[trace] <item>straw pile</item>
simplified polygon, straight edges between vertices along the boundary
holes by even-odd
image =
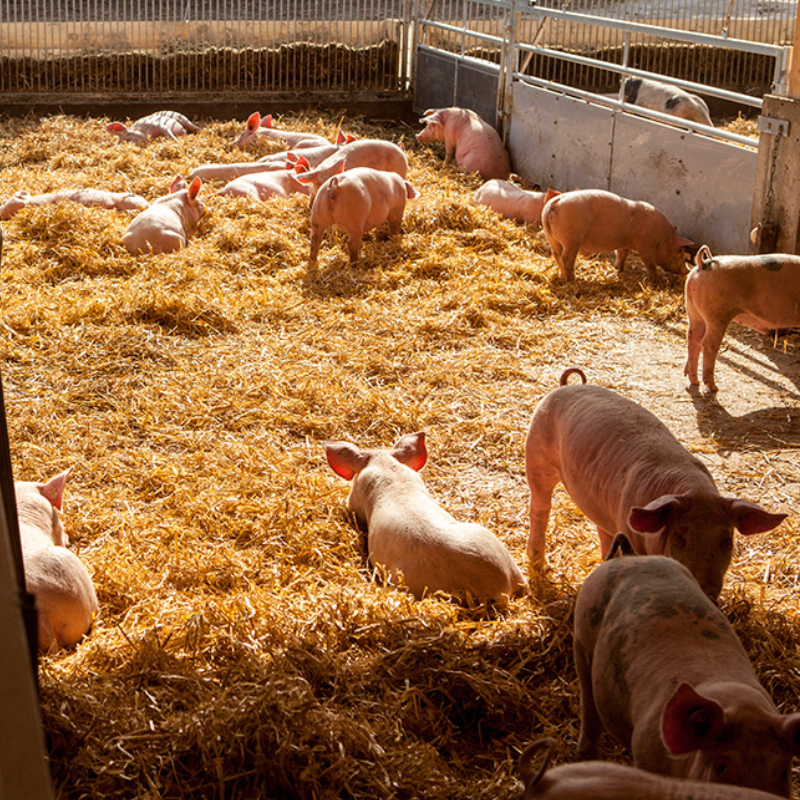
[[[348,488],[326,465],[322,442],[342,438],[367,446],[389,446],[406,431],[428,430],[430,462],[423,475],[434,496],[457,517],[481,522],[497,533],[524,566],[527,516],[523,450],[528,416],[569,364],[657,412],[691,450],[707,460],[722,490],[791,514],[775,534],[740,540],[721,601],[781,709],[800,709],[797,540],[797,348],[792,337],[766,341],[740,327],[730,332],[718,371],[719,401],[686,392],[683,374],[685,324],[680,279],[666,278],[652,287],[638,259],[618,278],[610,257],[579,261],[575,284],[562,285],[542,234],[470,203],[479,180],[443,165],[440,149],[417,144],[410,129],[346,120],[346,131],[405,142],[418,198],[408,204],[403,238],[392,242],[381,229],[367,236],[358,265],[348,266],[343,236],[328,232],[317,276],[307,273],[308,207],[303,196],[257,204],[201,190],[209,211],[186,251],[149,258],[131,257],[119,243],[130,216],[68,203],[23,211],[4,225],[0,349],[15,476],[38,480],[75,464],[62,515],[74,546],[93,576],[102,610],[93,633],[76,651],[42,659],[40,674],[43,717],[54,778],[60,798],[509,798],[516,795],[515,759],[524,743],[545,734],[561,740],[560,760],[571,759],[578,731],[578,694],[571,654],[571,605],[582,580],[599,561],[596,534],[560,487],[553,498],[547,581],[499,615],[467,611],[438,596],[419,602],[372,579],[361,537],[343,506]],[[56,117],[6,121],[0,127],[0,197],[24,187],[33,194],[82,184],[154,197],[165,193],[173,177],[203,162],[241,160],[229,145],[241,124],[206,120],[201,133],[143,148],[115,144],[102,128],[110,120]],[[333,135],[339,120],[324,114],[279,120],[281,126]],[[627,758],[608,740],[609,757]]]

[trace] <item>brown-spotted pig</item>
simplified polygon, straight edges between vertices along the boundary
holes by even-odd
[[[234,146],[244,149],[261,137],[285,143],[288,147],[296,149],[331,144],[328,140],[319,135],[305,132],[296,132],[272,127],[272,118],[271,114],[262,118],[258,112],[254,112],[248,119],[244,129],[233,142]]]
[[[346,442],[327,443],[325,447],[328,462],[335,473],[353,484],[346,506],[367,530],[369,559],[373,566],[384,569],[392,586],[403,583],[418,599],[437,591],[443,591],[466,603],[502,604],[510,598],[525,592],[526,580],[503,543],[486,528],[478,524],[458,522],[433,499],[418,473],[428,460],[424,434],[420,432],[401,437],[391,449],[364,450]]]
[[[106,130],[119,138],[120,142],[130,142],[143,146],[147,144],[154,138],[163,137],[174,139],[189,132],[195,132],[201,129],[181,113],[173,111],[160,111],[139,119],[129,126],[119,122],[112,122],[106,126]]]
[[[690,240],[680,236],[662,212],[647,202],[630,200],[605,190],[589,189],[565,192],[549,200],[542,211],[542,227],[564,280],[573,280],[575,260],[578,254],[587,255],[616,251],[615,267],[619,273],[623,270],[629,250],[637,251],[652,281],[656,281],[656,265],[667,271],[683,275],[686,271],[687,250],[694,254],[697,246]]]
[[[747,536],[771,530],[786,518],[785,514],[772,514],[750,501],[721,496],[709,471],[700,460],[688,452],[653,414],[636,403],[604,387],[588,385],[564,385],[570,369],[561,377],[561,386],[543,397],[533,413],[526,441],[526,473],[530,491],[530,534],[527,553],[535,566],[543,565],[552,491],[560,480],[578,508],[596,524],[603,555],[607,554],[616,531],[626,532],[637,554],[668,555],[687,566],[710,598],[717,599],[732,555],[734,527]]]
[[[511,172],[510,156],[496,130],[472,110],[458,107],[428,109],[419,121],[426,126],[415,136],[420,143],[435,142],[445,142],[445,163],[449,163],[454,159],[459,169],[469,172],[474,171],[478,172],[484,180],[497,179],[507,180]]]
[[[38,614],[38,645],[40,652],[49,653],[75,645],[88,633],[99,608],[93,583],[85,567],[74,553],[67,549],[68,541],[58,513],[62,506],[64,486],[70,469],[43,483],[16,481],[14,485],[22,551],[26,588],[35,597]]]
[[[493,179],[483,184],[475,193],[473,197],[474,203],[487,206],[504,217],[520,222],[537,226],[541,226],[541,213],[546,202],[559,193],[551,189],[546,192],[538,192],[523,189],[505,180]]]
[[[286,196],[296,193],[308,195],[309,191],[308,187],[298,181],[294,171],[284,170],[260,172],[241,176],[231,181],[220,190],[217,194],[224,196],[244,197],[257,201],[263,201],[275,196]]]
[[[645,78],[632,77],[625,80],[623,92],[625,102],[677,117],[713,127],[708,107],[703,99],[680,88],[675,86]]]
[[[24,190],[17,191],[12,197],[0,204],[0,220],[7,220],[23,209],[29,207],[35,207],[67,201],[74,202],[89,207],[100,207],[108,209],[126,210],[141,210],[149,206],[149,202],[144,198],[131,193],[117,193],[99,189],[89,188],[67,189],[39,195],[32,195]]]
[[[580,589],[575,604],[574,658],[581,691],[581,727],[577,758],[594,758],[604,727],[631,750],[636,767],[662,775],[750,787],[788,797],[792,759],[800,752],[800,714],[780,714],[753,671],[748,655],[727,619],[701,589],[687,568],[672,559],[658,556],[626,556],[605,561],[590,574]]]
[[[587,761],[565,764],[547,769],[556,744],[553,739],[545,738],[529,744],[520,755],[519,766],[520,777],[525,787],[519,800],[774,800],[778,795],[748,788],[667,777],[617,763],[596,761]],[[545,750],[538,766],[533,761]]]
[[[687,336],[688,350],[685,372],[691,384],[698,385],[698,363],[701,350],[703,357],[703,381],[711,392],[717,391],[714,375],[716,357],[728,326],[732,320],[763,333],[770,329],[800,327],[800,256],[784,254],[775,254],[751,256],[727,256],[713,257],[707,247],[703,246],[697,254],[695,267],[691,270],[685,285],[685,299],[689,323]]]
[[[396,173],[364,167],[357,167],[327,179],[317,193],[311,208],[311,239],[309,263],[315,266],[325,232],[331,225],[335,225],[347,234],[349,259],[351,264],[358,260],[364,233],[388,221],[390,235],[396,235],[401,232],[403,216],[407,199],[415,198],[417,194],[411,184]]]
[[[195,230],[206,210],[204,205],[197,197],[202,184],[200,178],[195,178],[188,187],[182,177],[177,176],[170,187],[170,193],[155,200],[150,207],[141,212],[131,223],[122,239],[122,243],[131,254],[154,254],[171,252],[186,246],[188,240]]]

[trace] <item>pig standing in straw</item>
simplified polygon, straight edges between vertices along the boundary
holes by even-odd
[[[188,240],[196,228],[206,209],[202,202],[196,199],[202,184],[200,178],[195,178],[188,187],[182,177],[177,176],[170,187],[170,193],[155,200],[149,208],[143,211],[133,220],[122,238],[122,243],[131,254],[154,254],[171,252],[186,246]]]
[[[68,541],[58,513],[62,506],[64,486],[70,469],[43,483],[17,481],[14,485],[27,591],[34,595],[38,612],[38,644],[40,652],[48,653],[77,644],[90,630],[99,608],[94,588],[88,572],[76,555],[67,549]]]
[[[371,564],[385,568],[391,584],[397,585],[401,579],[418,600],[431,592],[442,591],[453,595],[464,602],[501,604],[525,591],[526,581],[507,549],[495,535],[481,525],[458,522],[435,502],[418,474],[427,461],[425,433],[403,435],[390,450],[363,450],[347,442],[334,442],[326,444],[326,457],[336,474],[354,483],[346,505],[368,532],[368,551]]]
[[[540,400],[531,420],[526,443],[526,473],[530,491],[530,534],[527,553],[534,565],[544,564],[545,538],[554,487],[561,481],[580,510],[596,524],[603,555],[607,555],[615,532],[626,532],[637,554],[669,555],[689,568],[708,596],[716,601],[732,556],[734,527],[747,536],[774,529],[787,515],[774,514],[749,501],[721,496],[707,467],[681,445],[663,423],[646,409],[604,387],[587,385],[565,385],[571,373],[578,373],[585,384],[585,377],[579,369],[569,369],[562,375],[559,387]]]
[[[577,758],[595,758],[602,729],[606,728],[632,752],[635,766],[661,775],[745,786],[789,798],[792,759],[800,753],[800,714],[780,714],[753,671],[749,658],[728,620],[704,594],[688,570],[672,559],[661,557],[624,556],[606,561],[588,576],[576,599],[574,646],[576,668],[581,688],[581,728]]]
[[[687,337],[688,353],[684,371],[693,385],[698,385],[698,363],[701,350],[703,355],[703,381],[711,392],[717,391],[714,375],[716,358],[725,333],[732,320],[763,333],[770,329],[800,327],[800,256],[780,254],[752,256],[729,256],[713,257],[705,244],[697,253],[695,267],[691,270],[685,285],[685,298],[689,324]]]

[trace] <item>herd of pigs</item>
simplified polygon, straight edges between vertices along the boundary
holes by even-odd
[[[676,798],[702,800],[754,800],[789,795],[792,758],[800,753],[800,714],[781,714],[758,681],[741,642],[716,604],[733,551],[734,529],[747,536],[772,530],[786,518],[743,499],[721,496],[710,473],[653,414],[611,390],[589,384],[581,370],[571,368],[537,406],[528,431],[524,456],[531,501],[528,557],[538,581],[543,572],[552,493],[559,481],[598,530],[604,560],[580,588],[575,608],[574,657],[581,690],[580,762],[548,768],[555,742],[543,739],[528,746],[518,762],[526,798]],[[629,249],[637,250],[652,279],[657,267],[683,274],[688,257],[696,258],[684,288],[689,321],[686,375],[697,385],[699,352],[703,349],[703,383],[715,392],[714,362],[727,326],[733,319],[761,330],[800,325],[800,258],[788,255],[714,257],[707,248],[683,239],[655,206],[597,190],[532,192],[510,183],[511,160],[496,131],[469,109],[447,108],[426,111],[418,141],[445,143],[446,159],[486,180],[473,199],[510,218],[542,227],[565,281],[573,278],[576,255],[616,250],[616,268],[622,270]],[[185,247],[206,209],[198,196],[204,180],[230,181],[219,192],[261,200],[298,191],[310,197],[310,265],[315,265],[326,229],[334,224],[346,233],[350,261],[358,260],[365,232],[387,223],[392,234],[400,233],[406,201],[417,195],[407,178],[405,150],[388,141],[339,136],[334,144],[316,135],[273,128],[271,118],[253,114],[235,143],[243,149],[260,137],[283,140],[291,149],[255,161],[202,165],[173,181],[169,194],[156,200],[86,188],[35,196],[20,191],[0,206],[0,218],[7,219],[24,207],[63,200],[138,211],[121,241],[131,254],[163,253]],[[402,585],[418,598],[439,590],[462,602],[500,606],[529,591],[528,581],[501,540],[481,525],[459,522],[434,501],[418,474],[428,459],[424,434],[405,434],[391,449],[367,450],[348,442],[327,442],[324,450],[332,471],[352,484],[347,507],[367,530],[370,561],[396,586]],[[76,644],[89,630],[99,609],[91,577],[70,549],[59,517],[68,470],[43,483],[17,482],[15,488],[27,586],[38,602],[40,651],[49,652]],[[157,136],[176,137],[199,129],[181,114],[166,110],[132,123],[106,126],[121,141],[145,145]],[[639,82],[625,89],[629,103],[657,97],[660,110],[712,124],[699,97],[682,103]],[[594,761],[602,730],[608,730],[631,751],[635,767]]]

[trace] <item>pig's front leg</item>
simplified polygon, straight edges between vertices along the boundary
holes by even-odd
[[[629,250],[624,248],[616,250],[616,254],[615,267],[618,273],[622,273],[628,254]]]

